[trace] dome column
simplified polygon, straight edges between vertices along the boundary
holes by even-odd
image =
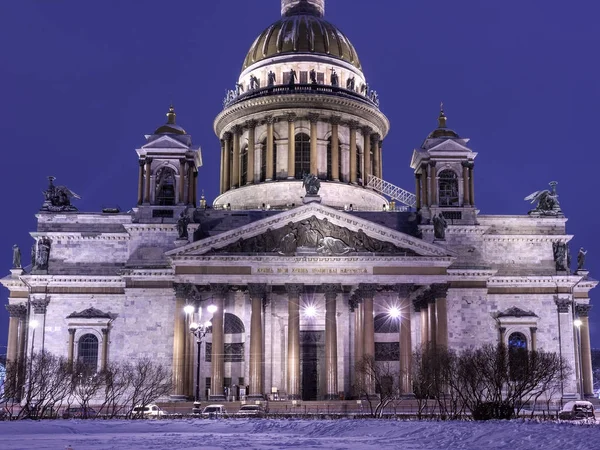
[[[429,184],[428,173],[428,167],[427,163],[424,163],[421,168],[422,177],[421,181],[423,197],[422,199],[422,203],[424,207],[428,207],[430,205],[429,201],[428,188]]]
[[[179,182],[178,197],[179,197],[177,202],[178,204],[182,204],[184,203],[185,181],[185,158],[184,160],[183,158],[179,160]]]
[[[436,161],[430,161],[429,163],[430,177],[429,175],[430,187],[430,206],[435,206],[438,204],[437,195],[437,179],[435,167],[436,167]]]
[[[271,115],[266,118],[267,128],[267,133],[266,166],[266,181],[272,181],[274,178],[273,168],[274,156],[274,119]]]
[[[151,178],[150,173],[151,175],[151,170],[152,158],[146,158],[145,161],[146,166],[145,169],[145,184],[144,203],[149,205],[150,201],[150,192]]]
[[[417,210],[421,209],[421,190],[420,181],[421,175],[417,173],[415,173],[415,183],[416,203],[416,208]]]
[[[309,113],[308,117],[310,122],[310,173],[318,177],[318,157],[317,126],[319,115],[316,113]]]
[[[232,127],[233,139],[233,156],[231,188],[236,188],[240,186],[240,143],[241,127],[237,126]]]
[[[462,164],[463,189],[463,206],[470,206],[470,194],[469,171],[469,164],[467,161],[463,161]]]
[[[255,131],[257,123],[256,121],[252,120],[248,122],[248,152],[247,159],[248,157],[247,168],[247,185],[254,184],[255,154]]]
[[[295,126],[296,114],[291,113],[287,115],[288,125],[288,172],[287,179],[295,179]]]
[[[372,174],[376,177],[380,178],[380,160],[379,149],[380,137],[377,133],[371,136],[371,147],[373,155],[373,161]]]
[[[137,205],[141,205],[143,201],[144,185],[144,167],[145,161],[143,160],[139,160],[139,167],[138,188],[138,194]]]
[[[350,135],[350,153],[349,157],[350,159],[349,163],[350,171],[350,184],[357,184],[357,148],[356,144],[358,123],[354,121],[349,123]]]
[[[195,205],[195,201],[194,196],[195,198],[194,179],[194,164],[188,161],[187,163],[188,171],[188,197],[187,201],[188,205],[192,205],[193,206]]]
[[[378,144],[379,164],[379,173],[378,177],[383,179],[383,170],[382,151],[383,142],[381,139]]]
[[[331,119],[332,130],[331,139],[331,155],[332,177],[333,181],[340,181],[339,165],[340,157],[339,132],[340,117],[334,116]]]
[[[471,162],[469,165],[469,181],[470,197],[471,205],[475,207],[475,201],[474,182],[474,175],[473,170],[474,172],[474,163]]]
[[[368,127],[362,127],[363,139],[363,178],[363,185],[366,186],[368,182],[368,176],[371,172],[371,134],[372,130]]]
[[[232,132],[225,132],[223,136],[224,136],[224,153],[223,176],[223,182],[224,192],[230,189],[230,164],[231,146]]]

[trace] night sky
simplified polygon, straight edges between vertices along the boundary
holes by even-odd
[[[250,45],[262,30],[280,17],[280,0],[174,1],[142,0],[21,0],[1,2],[0,126],[3,187],[0,256],[2,275],[10,273],[13,243],[21,246],[24,266],[28,263],[35,221],[50,174],[83,198],[74,204],[82,211],[97,211],[106,206],[128,210],[136,203],[138,166],[135,149],[145,143],[144,136],[163,123],[170,101],[175,105],[178,122],[192,135],[194,143],[202,146],[204,164],[199,173],[199,189],[203,189],[210,203],[218,193],[220,144],[211,127],[227,89],[232,89]],[[571,245],[574,261],[580,245],[589,250],[586,266],[594,277],[600,276],[599,216],[596,205],[597,189],[595,167],[600,161],[596,141],[600,115],[598,2],[460,0],[410,1],[387,0],[367,1],[326,0],[326,18],[338,26],[356,47],[369,83],[379,94],[382,109],[391,121],[391,131],[384,143],[384,179],[414,192],[414,176],[409,166],[412,152],[435,126],[441,100],[444,104],[449,126],[470,140],[471,148],[478,153],[475,169],[476,203],[482,214],[526,214],[531,207],[524,197],[556,180],[561,207],[569,219],[567,232],[574,235]],[[600,306],[591,313],[592,345],[600,346]],[[8,318],[4,307],[0,308],[0,354],[5,352]],[[6,303],[8,291],[2,288],[0,303]],[[592,290],[592,301],[600,295]]]

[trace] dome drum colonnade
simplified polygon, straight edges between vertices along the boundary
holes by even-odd
[[[359,187],[362,192],[370,174],[382,178],[382,143],[389,130],[389,122],[373,99],[361,94],[355,86],[357,81],[365,93],[369,92],[354,49],[345,36],[321,17],[324,6],[324,1],[294,1],[282,0],[283,18],[261,34],[250,49],[238,85],[252,90],[228,103],[215,120],[214,129],[221,142],[221,194],[215,201],[215,207],[229,206],[235,209],[258,207],[267,200],[271,207],[284,207],[299,203],[303,194],[302,177],[309,172],[322,180],[354,187],[350,189],[334,188],[322,184],[325,205],[356,197],[355,208],[380,206],[388,201],[371,190],[368,195],[353,192]],[[278,187],[279,192],[271,199],[265,184],[273,181],[288,181],[293,183],[286,187]],[[287,48],[281,35],[284,31],[292,34],[293,46]],[[300,22],[311,29],[309,42],[304,41]],[[268,87],[256,88],[269,74],[273,74]],[[245,186],[256,186],[257,190],[234,191]],[[325,67],[332,72],[325,85]],[[249,88],[248,77],[254,77],[255,85]],[[286,84],[272,84],[277,77]],[[312,83],[302,82],[309,75]],[[337,51],[331,51],[335,39]],[[300,84],[294,82],[299,72]],[[324,76],[317,80],[318,73]]]

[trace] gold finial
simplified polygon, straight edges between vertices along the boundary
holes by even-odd
[[[446,128],[446,122],[447,118],[445,115],[443,107],[443,102],[441,102],[440,107],[440,113],[438,119],[438,128]]]
[[[168,119],[167,124],[173,125],[177,123],[175,122],[176,116],[176,114],[174,110],[174,109],[172,102],[169,108],[169,112],[166,115]]]

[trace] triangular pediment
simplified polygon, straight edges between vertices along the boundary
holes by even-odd
[[[448,139],[443,141],[438,144],[431,147],[428,150],[429,153],[440,152],[466,152],[471,153],[472,151],[467,146],[462,144],[462,143],[455,139]]]
[[[187,145],[174,137],[167,135],[162,135],[156,139],[152,140],[146,144],[142,146],[142,149],[189,149],[189,145]]]
[[[418,238],[353,215],[315,203],[310,203],[217,235],[206,238],[168,252],[167,256],[173,258],[196,256],[208,256],[218,254],[276,254],[288,256],[316,254],[330,256],[337,256],[361,254],[378,254],[394,256],[418,256],[441,257],[452,256],[452,252],[442,247],[428,243]]]

